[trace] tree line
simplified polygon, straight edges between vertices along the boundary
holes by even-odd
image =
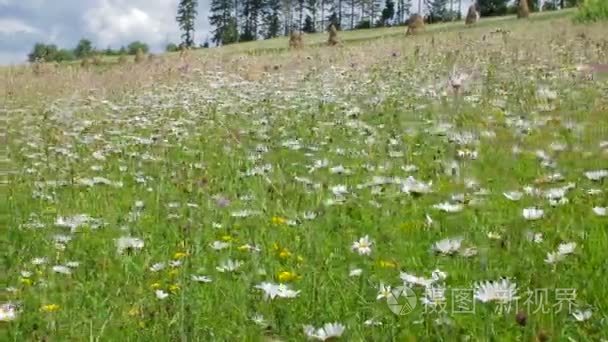
[[[224,45],[240,42],[286,36],[293,31],[312,33],[323,31],[333,24],[338,30],[360,29],[400,25],[405,25],[415,6],[428,22],[436,22],[460,20],[462,11],[462,0],[212,0],[208,19],[213,29],[211,33],[211,42],[217,45]],[[53,44],[36,43],[28,57],[30,63],[37,60],[52,61],[67,61],[101,55],[115,56],[136,54],[138,50],[146,54],[149,49],[147,44],[137,41],[115,50],[110,48],[100,50],[95,48],[90,40],[82,38],[74,49],[61,49]],[[195,48],[195,23],[197,15],[198,0],[180,0],[175,18],[182,32],[180,44],[169,43],[165,50],[169,52],[177,51],[183,48]],[[482,17],[511,14],[517,12],[518,0],[476,0]],[[553,10],[577,5],[580,0],[545,0],[541,9],[539,0],[528,0],[530,11]],[[209,47],[210,42],[206,40],[203,44],[198,45],[199,49]]]

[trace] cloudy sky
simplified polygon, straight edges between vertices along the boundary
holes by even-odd
[[[118,47],[138,39],[149,44],[154,51],[161,51],[168,42],[179,42],[180,34],[175,19],[178,0],[0,0],[0,65],[26,61],[26,56],[36,42],[54,43],[60,47],[74,47],[80,38],[85,37],[93,41],[97,48]],[[209,31],[207,16],[209,0],[199,0],[199,16],[196,27],[196,43],[202,43]]]

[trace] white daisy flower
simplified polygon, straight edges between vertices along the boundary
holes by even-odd
[[[564,197],[563,198],[557,199],[551,199],[549,200],[549,204],[553,207],[562,206],[568,204],[569,202],[568,198]]]
[[[495,301],[505,303],[518,299],[517,294],[517,285],[509,280],[507,279],[501,279],[497,281],[488,281],[476,283],[474,286],[474,298],[485,303]]]
[[[208,283],[212,282],[212,279],[210,277],[203,275],[192,275],[191,278],[193,281],[201,283]]]
[[[542,243],[544,239],[543,238],[543,234],[541,233],[536,233],[529,231],[527,231],[526,234],[526,238],[527,240],[538,244],[538,243]]]
[[[589,179],[593,181],[598,181],[604,178],[608,177],[608,170],[603,169],[601,170],[589,171],[584,173],[585,176]]]
[[[260,284],[255,286],[256,289],[261,289],[264,293],[265,300],[277,298],[293,298],[297,297],[300,291],[295,291],[291,289],[285,284],[276,284],[268,282],[263,282]]]
[[[157,272],[163,270],[166,266],[166,264],[162,262],[158,263],[153,264],[150,268],[150,271],[155,272]]]
[[[351,277],[359,277],[362,273],[362,269],[358,268],[355,268],[350,270],[349,275]]]
[[[452,204],[448,202],[444,202],[439,204],[433,205],[433,208],[449,213],[454,213],[462,211],[465,207],[461,204]]]
[[[386,286],[382,283],[381,282],[378,289],[377,300],[384,299],[386,299],[393,294],[391,292],[391,287],[390,285]]]
[[[433,250],[442,254],[447,255],[451,255],[455,253],[460,249],[461,245],[463,239],[461,238],[449,239],[448,237],[448,239],[444,239],[437,242],[433,245]]]
[[[594,213],[598,216],[607,216],[608,214],[608,207],[595,207],[592,209]]]
[[[20,272],[21,276],[21,277],[25,278],[29,278],[32,274],[32,272],[28,271],[22,271]]]
[[[268,327],[269,325],[268,320],[267,322],[263,315],[259,314],[256,314],[250,318],[256,324],[262,327]]]
[[[448,274],[438,269],[436,269],[432,271],[431,276],[431,277],[434,282],[438,281],[442,281],[446,279]]]
[[[220,250],[228,248],[230,245],[230,243],[219,241],[214,241],[214,242],[210,244],[210,247],[215,250]]]
[[[548,255],[547,256],[544,261],[548,264],[554,264],[563,260],[564,258],[565,260],[565,255],[561,254],[558,252],[550,252],[546,254]]]
[[[80,264],[80,262],[75,261],[71,261],[66,263],[66,266],[73,269],[73,268],[77,268]]]
[[[236,271],[237,270],[241,267],[243,263],[242,262],[238,260],[234,261],[230,259],[223,261],[217,268],[216,266],[216,270],[223,273]]]
[[[342,165],[338,165],[329,169],[331,174],[340,174],[349,175],[353,172],[348,169],[344,168]]]
[[[31,263],[34,265],[41,265],[47,263],[47,258],[43,257],[40,257],[32,259]]]
[[[464,257],[472,257],[476,255],[477,255],[477,249],[474,247],[469,247],[460,251],[460,255]]]
[[[533,208],[525,208],[522,213],[524,218],[527,220],[537,220],[543,217],[545,212],[541,209]]]
[[[156,297],[161,300],[166,298],[170,295],[168,293],[162,290],[156,290],[155,293]]]
[[[65,275],[69,275],[72,273],[69,267],[61,265],[56,265],[52,267],[52,270],[56,273],[64,274]]]
[[[378,321],[373,319],[369,319],[363,322],[365,323],[362,323],[366,326],[381,326],[384,324],[380,321]]]
[[[563,243],[558,246],[558,253],[564,255],[568,255],[573,253],[577,245],[576,242],[571,242],[569,243]]]
[[[591,196],[593,196],[598,195],[603,193],[603,190],[599,189],[588,189],[586,193]]]
[[[500,240],[502,238],[501,234],[500,234],[496,232],[488,232],[487,235],[488,238],[494,240]]]
[[[0,322],[6,322],[13,321],[17,319],[18,313],[17,307],[15,304],[11,303],[2,303],[4,304],[0,304]]]
[[[432,284],[437,280],[434,279],[429,279],[422,277],[418,277],[414,275],[409,274],[405,272],[401,272],[400,275],[400,279],[406,284],[416,285],[424,287],[430,286]]]
[[[116,240],[116,245],[118,254],[122,254],[126,251],[137,250],[141,250],[144,246],[144,241],[138,238],[128,237],[130,236],[126,236],[124,237],[120,237],[120,238]]]
[[[583,311],[579,310],[576,310],[572,312],[573,317],[579,322],[582,322],[587,320],[591,318],[592,314],[592,310],[588,309]]]
[[[425,183],[417,180],[411,176],[408,176],[402,183],[401,191],[408,194],[426,194],[432,192],[432,182]]]
[[[336,196],[342,196],[348,194],[348,189],[346,185],[338,185],[331,187],[331,189],[332,193]]]
[[[345,328],[342,324],[335,322],[337,323],[326,323],[323,327],[316,329],[310,325],[304,325],[304,332],[309,338],[322,341],[326,341],[332,339],[340,337],[344,333]]]
[[[180,267],[182,264],[183,263],[179,260],[173,260],[169,261],[169,266],[175,268]]]
[[[518,201],[523,197],[523,193],[522,193],[518,191],[512,191],[508,192],[504,192],[503,195],[503,196],[512,201]]]
[[[370,255],[372,251],[371,247],[373,243],[369,238],[368,235],[366,235],[353,243],[352,248],[355,251],[360,255]]]

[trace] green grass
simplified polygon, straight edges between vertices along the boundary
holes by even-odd
[[[181,83],[154,84],[122,93],[98,90],[86,102],[75,96],[47,101],[43,96],[20,98],[6,106],[9,167],[18,171],[4,188],[3,283],[2,302],[19,302],[18,318],[0,325],[5,340],[210,341],[306,340],[303,325],[344,324],[343,341],[463,340],[488,341],[531,340],[544,333],[554,340],[607,340],[608,291],[605,282],[608,219],[592,213],[592,207],[608,207],[606,181],[590,181],[583,172],[608,168],[606,117],[607,82],[600,80],[585,80],[571,72],[579,42],[569,20],[555,19],[512,23],[508,37],[491,35],[494,25],[474,27],[465,43],[458,39],[458,30],[432,32],[407,40],[392,35],[402,28],[369,31],[384,34],[370,46],[351,44],[340,49],[310,48],[316,59],[305,64],[289,53],[273,52],[272,59],[296,65],[292,70],[282,69],[250,83],[234,78],[232,61],[218,67],[184,76]],[[423,307],[423,289],[415,286],[417,308],[403,316],[392,313],[384,299],[377,300],[379,284],[402,286],[401,272],[428,278],[435,269],[445,272],[445,312]],[[505,277],[516,283],[520,300],[506,305],[474,301],[470,292],[477,282]],[[552,207],[543,196],[524,195],[520,201],[509,201],[502,193],[533,186],[544,191],[571,183],[576,187],[567,192],[568,204]],[[399,184],[359,188],[377,176],[432,182],[432,192],[418,196],[403,193]],[[300,294],[295,298],[266,299],[256,286],[263,282],[279,283],[286,271],[297,275],[287,283]],[[463,237],[462,247],[476,247],[474,257],[433,253],[432,245],[441,239]],[[58,218],[82,214],[103,220],[102,228],[87,223],[72,232],[55,224]],[[453,96],[445,86],[452,69],[472,74],[462,86],[466,96]],[[115,240],[124,236],[140,237],[145,244],[141,250],[119,254]],[[552,266],[545,262],[546,255],[569,241],[577,244],[574,252]],[[462,212],[444,213],[432,207],[462,193],[466,199]],[[583,62],[606,62],[606,54],[591,44],[578,50]],[[460,292],[475,306],[472,313],[457,313],[452,303]],[[370,255],[358,255],[351,245],[365,235],[373,241]],[[123,186],[79,186],[79,180],[102,176]],[[545,217],[534,222],[523,219],[522,210],[531,206],[545,209]],[[591,41],[601,41],[605,26],[581,26]],[[328,205],[336,185],[348,186],[341,205]],[[243,262],[236,272],[221,272],[216,269],[227,258]],[[576,289],[572,310],[557,308],[569,289]],[[592,309],[592,317],[580,323],[572,316],[573,309]],[[70,275],[53,272],[52,266],[79,262]],[[556,165],[543,167],[536,151],[544,150]],[[182,263],[153,273],[150,266],[177,260]],[[565,180],[542,184],[538,179],[559,172]],[[459,174],[449,176],[444,165],[458,159]],[[477,138],[459,146],[450,137],[465,137],[469,131]],[[527,240],[527,232],[542,233],[544,239],[538,243]],[[477,151],[477,159],[458,158],[458,151]],[[348,175],[331,173],[329,168],[341,165],[352,172]],[[213,282],[197,283],[191,275],[208,275]],[[72,240],[58,246],[54,235],[68,235]],[[244,54],[240,63],[258,63],[257,57]],[[225,249],[215,250],[209,246],[216,241],[229,243]],[[327,158],[328,167],[311,170],[310,166]],[[433,134],[443,122],[451,125],[444,134]],[[258,215],[234,217],[241,210],[254,210]],[[259,313],[269,324],[262,326],[251,319]],[[519,311],[528,318],[522,327],[515,319]],[[563,152],[551,150],[555,142],[566,144]],[[362,39],[367,32],[351,33],[350,40]],[[348,275],[354,267],[363,270],[358,278]],[[32,258],[46,258],[47,264],[33,265]],[[167,298],[157,299],[155,289],[167,292]],[[364,325],[370,319],[383,323],[377,327]],[[590,189],[604,190],[602,195],[588,195]],[[255,245],[260,251],[246,250],[244,244]],[[411,52],[414,44],[421,47],[417,56]],[[250,175],[271,165],[264,174]]]

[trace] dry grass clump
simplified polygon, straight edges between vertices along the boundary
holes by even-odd
[[[137,49],[134,59],[135,63],[140,63],[144,61],[145,61],[145,55],[142,49]]]
[[[335,25],[331,24],[329,28],[329,32],[328,43],[329,46],[334,46],[339,44],[338,34]]]
[[[472,25],[476,23],[479,20],[480,16],[479,12],[477,9],[477,5],[478,4],[474,3],[469,7],[465,21],[466,26],[467,25]]]
[[[414,14],[409,18],[408,23],[408,28],[406,34],[407,35],[417,34],[418,33],[424,29],[424,21],[422,16],[418,14]]]
[[[528,1],[526,0],[519,0],[518,10],[517,15],[518,18],[528,18],[529,16],[529,10]]]
[[[293,31],[290,33],[289,44],[289,48],[292,49],[301,49],[303,46],[303,42],[302,33],[298,33],[298,32]]]

